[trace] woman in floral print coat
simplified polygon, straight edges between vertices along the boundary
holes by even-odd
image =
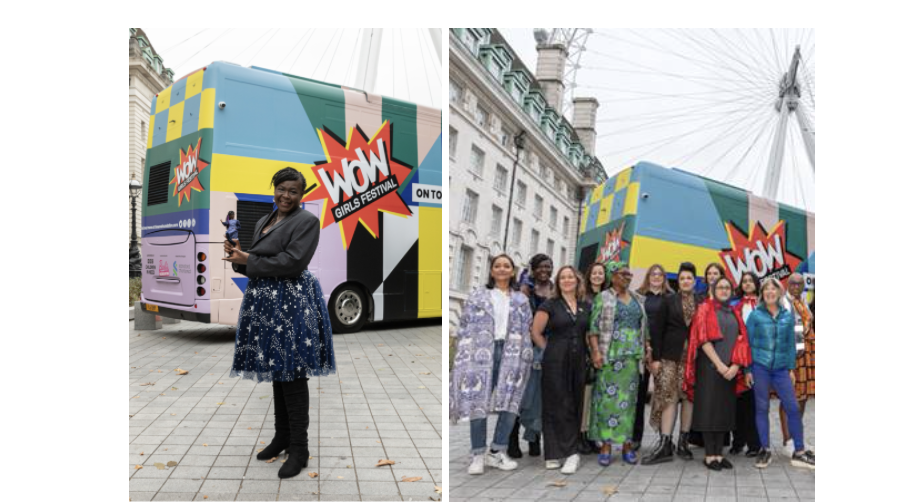
[[[483,474],[485,464],[506,471],[515,469],[517,465],[506,453],[510,433],[521,408],[522,399],[531,371],[533,352],[530,334],[532,315],[528,300],[514,285],[514,262],[508,255],[502,254],[491,259],[490,279],[486,287],[476,289],[465,302],[459,327],[456,354],[450,378],[449,408],[451,421],[469,420],[471,425],[471,463],[468,473],[474,475]],[[490,452],[486,450],[487,418],[491,412],[499,413]]]

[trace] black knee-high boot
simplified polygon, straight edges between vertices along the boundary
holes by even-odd
[[[523,455],[519,445],[520,426],[520,422],[519,418],[516,418],[513,428],[510,434],[508,447],[507,450],[507,454],[512,458],[522,458]]]
[[[290,444],[288,450],[288,457],[278,474],[279,478],[288,478],[298,475],[307,464],[309,458],[307,429],[309,424],[309,393],[306,379],[282,383],[290,425]]]
[[[289,447],[290,441],[290,424],[281,382],[273,381],[273,396],[275,421],[275,431],[273,439],[270,443],[263,451],[258,453],[256,457],[259,460],[268,460],[278,456]]]

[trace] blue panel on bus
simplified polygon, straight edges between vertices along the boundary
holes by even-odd
[[[442,145],[441,147],[442,138],[440,133],[438,138],[429,151],[419,167],[420,175],[419,183],[431,185],[442,185]]]
[[[199,128],[199,114],[201,98],[201,92],[184,101],[184,106],[182,128],[182,135],[184,136],[188,134],[197,132]]]
[[[187,80],[188,79],[184,78],[178,82],[175,82],[171,87],[171,93],[170,102],[171,106],[185,101],[185,93]]]
[[[166,141],[166,132],[168,124],[169,109],[163,109],[160,113],[156,114],[153,126],[154,130],[151,147],[155,147],[162,144]]]

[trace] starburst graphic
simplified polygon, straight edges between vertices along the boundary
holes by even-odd
[[[312,168],[318,184],[306,194],[302,201],[325,200],[320,217],[322,229],[334,223],[339,225],[344,249],[349,248],[357,226],[360,222],[375,239],[379,237],[378,213],[382,212],[405,217],[412,216],[412,212],[399,195],[399,187],[413,171],[411,167],[391,157],[393,141],[391,121],[384,121],[378,131],[369,139],[358,125],[351,129],[345,142],[338,138],[328,128],[318,132],[326,157]]]
[[[201,145],[201,138],[199,138],[195,148],[190,144],[185,153],[180,147],[180,161],[178,166],[174,167],[174,177],[169,183],[174,185],[173,197],[179,195],[178,202],[178,206],[181,206],[184,196],[187,201],[191,201],[191,193],[193,189],[199,192],[204,191],[198,177],[202,170],[208,167],[211,164],[199,158]]]
[[[786,286],[787,279],[802,261],[799,257],[787,251],[786,246],[785,221],[780,220],[770,232],[766,232],[761,223],[756,222],[748,236],[731,222],[725,223],[731,248],[725,249],[720,253],[720,257],[735,286],[739,285],[743,272],[752,272],[761,280],[769,277],[773,277],[779,280]]]
[[[603,263],[610,261],[619,261],[621,253],[630,243],[623,238],[625,222],[622,222],[619,228],[606,233],[605,241],[599,252],[596,262]]]

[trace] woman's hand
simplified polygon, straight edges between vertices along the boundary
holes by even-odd
[[[232,264],[246,265],[249,254],[240,250],[239,248],[234,248],[229,241],[225,241],[224,244],[225,253],[229,254],[229,257],[222,258],[222,260],[231,262]]]
[[[603,357],[601,353],[598,349],[594,349],[592,355],[593,366],[597,369],[600,369],[603,364]]]
[[[722,376],[729,381],[732,381],[737,375],[739,371],[739,365],[733,364],[728,368],[726,373]]]
[[[790,379],[793,385],[796,385],[796,378],[794,370],[790,370],[789,373]]]
[[[746,373],[745,376],[745,380],[746,386],[751,389],[754,383],[753,377],[751,373]]]
[[[652,361],[649,366],[651,374],[655,375],[653,376],[658,376],[662,368],[662,364],[661,361]]]

